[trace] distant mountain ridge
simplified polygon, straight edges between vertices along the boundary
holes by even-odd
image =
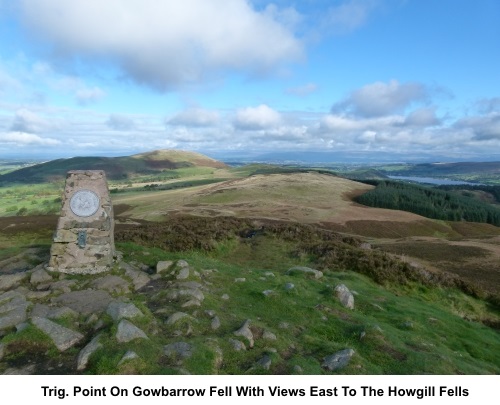
[[[154,174],[158,172],[186,167],[201,167],[224,168],[225,164],[202,154],[187,151],[175,150],[154,150],[156,151],[121,157],[76,157],[64,159],[58,159],[20,169],[0,176],[0,182],[13,182],[34,183],[60,180],[65,178],[68,171],[73,170],[105,170],[108,179],[117,180],[130,178],[136,175]]]

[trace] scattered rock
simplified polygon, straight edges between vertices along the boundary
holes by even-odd
[[[269,296],[275,293],[274,292],[273,290],[266,290],[264,292],[263,290],[263,294],[266,296]]]
[[[241,336],[247,339],[249,343],[249,347],[252,348],[254,345],[254,339],[253,334],[249,327],[250,323],[250,320],[246,320],[243,324],[238,330],[234,332],[234,335],[239,336]]]
[[[353,349],[344,349],[332,355],[328,356],[323,359],[322,367],[329,369],[331,371],[339,370],[347,366],[351,358],[355,353]]]
[[[185,313],[181,312],[177,312],[169,316],[169,317],[166,322],[167,325],[172,325],[179,321],[180,320],[187,317],[189,318],[193,318],[192,317]]]
[[[11,328],[27,320],[27,310],[29,303],[22,294],[16,291],[10,291],[0,294],[0,331]]]
[[[48,288],[52,291],[55,292],[69,293],[73,287],[77,284],[75,280],[67,280],[63,279],[49,284]],[[44,290],[46,289],[44,285],[40,284],[37,288]]]
[[[123,318],[131,319],[137,316],[142,316],[144,315],[134,304],[130,303],[126,303],[118,301],[113,301],[107,306],[106,313],[111,316],[114,321],[117,321]]]
[[[129,283],[121,277],[114,275],[107,275],[94,280],[91,284],[92,287],[99,290],[104,290],[108,291],[112,293],[125,294],[129,293]]]
[[[246,278],[235,278],[234,281],[236,283],[241,282],[245,282],[246,280]]]
[[[228,294],[223,294],[221,297],[221,299],[225,300],[229,300],[230,298]]]
[[[190,288],[186,289],[182,289],[178,290],[174,289],[168,292],[167,297],[168,300],[177,301],[181,298],[184,297],[188,297],[192,299],[195,299],[201,302],[205,299],[204,294],[198,289],[193,289]]]
[[[61,352],[66,350],[80,342],[84,336],[80,333],[64,327],[49,320],[50,319],[39,317],[33,317],[32,322],[35,326],[50,337],[58,349]]]
[[[34,364],[32,364],[19,368],[9,368],[2,374],[5,375],[31,375],[35,373],[36,368]]]
[[[266,329],[263,333],[262,338],[266,340],[270,340],[274,341],[278,339],[277,338],[275,334],[267,330]]]
[[[53,319],[57,319],[70,316],[71,317],[76,317],[77,313],[69,307],[52,307],[47,305],[41,304],[36,304],[33,308],[30,315],[32,317],[39,317]]]
[[[49,282],[53,280],[51,276],[44,270],[42,269],[38,269],[31,274],[30,283],[33,285]]]
[[[193,352],[193,348],[191,344],[184,342],[175,342],[164,346],[164,354],[169,357],[171,357],[183,359],[191,357]]]
[[[0,361],[2,360],[5,354],[5,345],[4,343],[0,343]]]
[[[189,267],[182,267],[178,272],[176,276],[177,281],[178,280],[181,280],[188,279],[190,275],[190,271]]]
[[[122,319],[118,325],[116,336],[117,341],[121,343],[125,343],[137,339],[148,339],[147,335],[140,329],[126,319]]]
[[[87,366],[91,355],[96,351],[103,346],[99,341],[100,335],[93,337],[90,343],[87,344],[80,352],[77,358],[77,370],[80,371],[84,370]]]
[[[151,280],[147,274],[128,263],[121,261],[118,266],[125,271],[125,275],[131,279],[135,291],[139,290],[148,284]]]
[[[267,277],[275,277],[275,274],[272,272],[268,272],[270,271],[266,272],[263,274]]]
[[[112,300],[112,298],[108,292],[101,290],[82,290],[80,291],[76,291],[65,293],[53,299],[52,302],[57,304],[61,304],[66,306],[81,314],[88,315],[95,313],[101,313],[105,311]]]
[[[182,289],[197,289],[199,290],[203,288],[203,285],[200,283],[196,281],[182,281],[180,282],[175,282],[172,286],[173,288]]]
[[[246,347],[243,342],[240,341],[235,339],[230,338],[229,341],[229,342],[234,350],[237,351],[246,350]]]
[[[205,310],[205,312],[204,310],[205,314],[211,318],[212,318],[216,316],[216,312],[213,310]]]
[[[296,364],[293,368],[293,372],[297,374],[302,374],[303,372],[303,370],[301,366],[297,365]]]
[[[360,249],[367,250],[371,250],[372,248],[371,244],[364,242],[366,243],[361,243],[359,246]]]
[[[307,267],[300,266],[296,266],[287,270],[286,275],[290,275],[298,273],[308,274],[314,276],[315,279],[319,279],[324,275],[321,271]]]
[[[288,322],[280,322],[278,326],[281,329],[288,329],[290,326]]]
[[[261,359],[257,361],[256,365],[259,367],[266,369],[264,370],[269,370],[272,363],[272,360],[270,356],[268,355],[264,355]]]
[[[220,328],[221,325],[220,320],[216,315],[212,320],[211,323],[211,328],[212,330],[216,330]]]
[[[159,261],[156,266],[156,273],[162,273],[168,271],[173,264],[175,262],[171,261]]]
[[[291,290],[295,288],[295,285],[292,283],[291,282],[287,282],[284,287],[286,291],[287,291]]]
[[[176,267],[181,268],[185,268],[189,267],[189,265],[187,261],[181,259],[176,262]]]
[[[29,274],[25,272],[21,272],[21,273],[10,274],[6,275],[1,275],[0,278],[0,291],[7,291],[12,289],[18,286],[21,282],[27,278]]]
[[[128,350],[119,362],[118,365],[119,366],[126,362],[140,357],[134,351]]]
[[[191,299],[180,306],[184,308],[195,307],[199,307],[201,306],[201,302],[199,300],[195,299]]]
[[[349,309],[354,309],[354,296],[344,284],[340,284],[335,287],[334,291],[341,304],[345,307]]]

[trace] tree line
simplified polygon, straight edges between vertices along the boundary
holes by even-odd
[[[357,203],[373,207],[401,210],[410,212],[430,218],[442,220],[475,222],[488,223],[500,227],[500,209],[484,202],[460,194],[455,192],[407,183],[390,181],[371,180],[364,182],[376,186],[373,190],[361,195],[355,199]]]

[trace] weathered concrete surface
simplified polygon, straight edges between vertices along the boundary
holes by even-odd
[[[68,172],[66,180],[65,190],[62,197],[62,209],[52,247],[49,268],[59,272],[75,274],[93,274],[108,270],[112,264],[115,250],[114,243],[114,227],[113,210],[105,174],[103,170],[77,170]],[[72,211],[70,201],[76,192],[87,190],[97,195],[99,199],[95,213],[88,215],[79,216]],[[85,212],[87,201],[82,201],[82,211]]]

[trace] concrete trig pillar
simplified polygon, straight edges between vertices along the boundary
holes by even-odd
[[[115,250],[114,243],[114,224],[112,204],[104,170],[78,170],[68,172],[64,192],[62,198],[62,208],[51,250],[51,256],[49,264],[49,270],[75,274],[89,274],[98,273],[109,270],[112,265]]]

